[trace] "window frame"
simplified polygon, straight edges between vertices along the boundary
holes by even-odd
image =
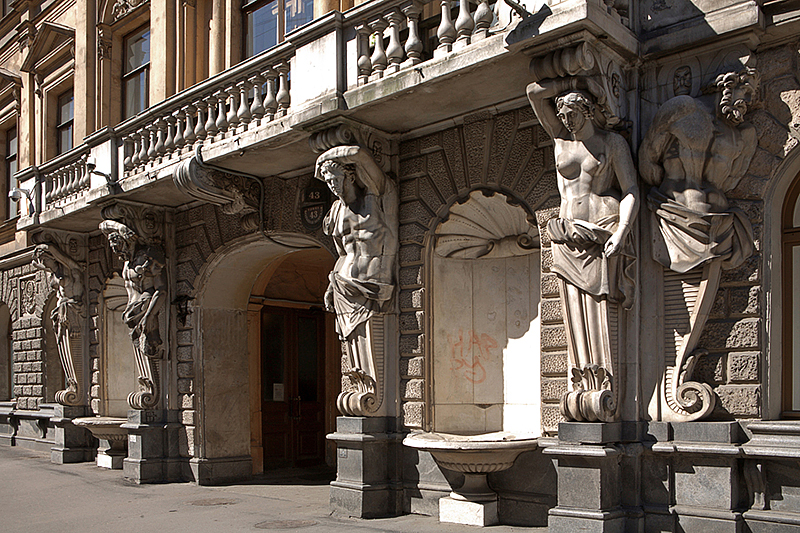
[[[248,59],[274,47],[279,45],[285,41],[286,35],[311,22],[315,19],[314,12],[314,8],[315,0],[312,0],[311,7],[311,18],[306,22],[288,32],[286,30],[286,10],[287,2],[292,0],[256,0],[248,1],[244,0],[241,8],[242,40],[242,58]],[[248,16],[264,7],[268,6],[274,2],[278,3],[278,11],[277,38],[275,44],[263,50],[248,55],[248,49],[251,37],[248,32]],[[305,0],[294,0],[303,3]]]
[[[4,167],[5,183],[6,210],[4,214],[6,220],[11,220],[19,217],[19,204],[9,198],[10,191],[18,186],[13,177],[19,171],[19,162],[18,158],[19,148],[18,127],[15,121],[13,126],[6,129],[4,133],[5,140],[4,159],[5,163]],[[13,155],[11,151],[10,133],[13,132],[15,141]],[[11,167],[12,161],[15,168],[14,172],[11,172]]]
[[[75,147],[74,131],[75,101],[74,88],[71,88],[59,94],[56,98],[56,120],[55,124],[56,128],[56,157],[68,152]],[[66,120],[60,115],[63,108],[62,103],[67,95],[71,101],[71,116]],[[70,146],[66,150],[62,143],[62,137],[61,133],[69,130]]]
[[[151,53],[152,35],[149,20],[147,23],[139,26],[134,30],[128,33],[122,37],[122,67],[120,71],[121,87],[121,120],[124,121],[140,113],[148,108],[150,104],[150,81],[149,77],[151,62]],[[128,60],[128,43],[130,38],[143,35],[148,34],[147,40],[148,44],[147,62],[140,65],[127,72],[126,71]],[[142,109],[136,110],[133,114],[129,115],[127,113],[128,96],[127,91],[127,82],[132,79],[137,78],[143,74],[145,81],[144,99],[145,99]]]
[[[800,334],[793,331],[793,300],[795,290],[793,280],[794,269],[792,248],[800,245],[800,225],[794,226],[794,212],[795,206],[800,199],[800,176],[797,176],[787,191],[781,215],[781,276],[782,308],[781,317],[782,337],[781,418],[800,419],[800,409],[792,409],[794,393],[800,394],[800,391],[793,391],[793,374],[794,368],[793,351],[795,336]]]

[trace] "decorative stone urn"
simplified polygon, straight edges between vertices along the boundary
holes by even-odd
[[[97,466],[112,469],[122,469],[123,461],[127,454],[126,449],[128,431],[121,426],[127,422],[125,418],[106,417],[87,417],[73,419],[73,425],[88,429],[100,442],[96,459]]]
[[[402,441],[405,446],[429,452],[440,467],[464,474],[464,482],[461,488],[452,491],[449,497],[442,498],[439,502],[439,521],[444,522],[483,526],[493,525],[499,523],[497,511],[497,495],[487,484],[487,474],[511,468],[517,458],[521,453],[535,449],[539,443],[536,437],[527,435],[517,435],[507,432],[498,432],[475,435],[459,435],[431,432],[433,433],[412,433]]]

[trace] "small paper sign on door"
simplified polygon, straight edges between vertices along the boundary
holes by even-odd
[[[273,401],[284,401],[284,383],[273,383]]]

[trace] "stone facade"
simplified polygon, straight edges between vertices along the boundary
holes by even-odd
[[[460,520],[449,494],[455,488],[490,524],[549,525],[550,531],[792,531],[800,521],[796,469],[798,429],[791,315],[793,222],[785,204],[800,188],[800,34],[794,2],[572,0],[503,5],[446,2],[325,2],[315,6],[317,18],[262,55],[242,59],[244,12],[223,3],[197,1],[179,7],[163,2],[15,2],[0,24],[0,138],[17,133],[16,196],[21,216],[0,225],[0,367],[0,443],[51,451],[54,463],[98,459],[112,448],[83,430],[107,417],[128,448],[116,444],[113,466],[138,483],[187,480],[203,483],[235,482],[271,467],[326,463],[338,469],[331,490],[331,509],[348,516],[375,517],[412,512],[438,516],[441,497],[444,520]],[[578,364],[571,341],[580,329],[565,316],[563,256],[549,226],[570,216],[570,178],[600,175],[616,162],[590,140],[555,136],[537,107],[531,83],[580,93],[593,107],[583,117],[638,158],[639,205],[630,231],[636,293],[631,310],[600,320],[619,360]],[[646,158],[672,177],[688,171],[693,136],[675,136],[666,147],[650,141],[676,97],[701,125],[717,121],[715,142],[694,159],[707,167],[735,157],[717,152],[725,139],[753,157],[734,186],[702,190],[717,198],[689,214],[678,205],[689,185],[653,201]],[[715,277],[704,269],[725,254],[712,246],[706,262],[679,273],[655,251],[663,235],[653,216],[685,226],[699,240],[719,237],[703,223],[735,212],[752,229],[753,253]],[[72,257],[86,287],[78,328],[56,341],[58,294],[48,273],[32,266],[34,250],[53,236],[76,235]],[[148,110],[123,121],[121,111],[124,38],[148,24],[151,30]],[[334,328],[347,322],[322,311],[337,273],[353,281],[352,316],[368,312],[369,332],[341,341]],[[736,74],[758,85],[737,123],[723,123],[722,108],[697,111],[714,97],[718,77]],[[55,104],[69,90],[74,93],[73,148],[59,156]],[[113,253],[104,220],[141,245],[139,270]],[[473,468],[488,468],[488,487],[448,454],[460,446],[489,455]],[[134,293],[164,298],[146,333]],[[333,159],[358,190],[350,198],[320,166]],[[614,405],[573,409],[583,393],[602,393],[613,390]],[[75,405],[57,405],[56,394],[74,374],[82,392]],[[160,385],[151,404],[130,403],[146,378]],[[563,143],[587,150],[572,170]],[[81,346],[81,359],[64,357],[64,338]],[[397,267],[390,273],[369,270],[376,256]],[[324,218],[338,196],[349,212]],[[509,461],[500,458],[519,442],[529,446]],[[390,250],[367,257],[351,247],[380,248]],[[602,413],[604,422],[581,422],[586,412]],[[567,104],[554,105],[568,131]],[[754,142],[742,149],[738,135],[752,135]],[[591,193],[608,202],[608,187]],[[681,342],[693,344],[680,362]],[[587,386],[587,370],[601,382]]]

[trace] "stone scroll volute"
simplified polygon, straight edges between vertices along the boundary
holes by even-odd
[[[614,60],[585,42],[532,59],[530,72],[536,80],[527,87],[528,98],[539,121],[553,140],[558,184],[561,199],[558,217],[550,221],[547,229],[552,242],[553,270],[559,277],[562,313],[565,323],[571,384],[560,403],[561,414],[570,421],[605,422],[617,421],[620,391],[625,385],[621,370],[623,357],[625,313],[633,304],[635,251],[631,232],[638,208],[639,196],[636,173],[628,143],[614,128],[622,126],[625,106],[622,71]]]

